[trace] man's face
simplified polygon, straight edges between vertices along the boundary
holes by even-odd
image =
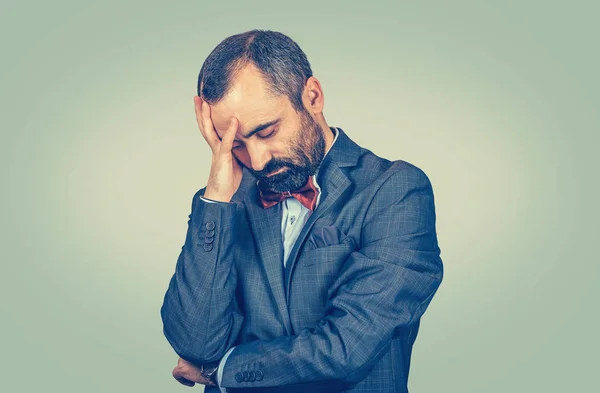
[[[297,114],[287,96],[271,97],[267,91],[265,82],[257,69],[250,65],[238,74],[229,92],[220,103],[211,107],[211,115],[217,134],[222,138],[226,131],[231,117],[234,116],[240,121],[232,151],[242,166],[246,167],[260,182],[261,188],[277,192],[288,191],[301,187],[316,170],[324,157],[326,145],[322,129],[307,110]]]

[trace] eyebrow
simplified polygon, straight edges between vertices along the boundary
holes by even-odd
[[[259,125],[255,127],[249,132],[245,135],[242,136],[246,139],[247,139],[251,137],[255,134],[277,123],[281,119],[276,119]],[[237,138],[233,140],[240,142]]]

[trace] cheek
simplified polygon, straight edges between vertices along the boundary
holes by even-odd
[[[292,141],[292,145],[290,147],[290,152],[300,154],[301,151],[305,156],[307,154],[310,149],[311,144],[313,143],[311,135],[303,135],[303,137],[298,137],[296,140]]]

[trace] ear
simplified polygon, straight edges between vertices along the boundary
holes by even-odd
[[[324,96],[322,88],[320,83],[316,77],[312,76],[307,80],[305,87],[303,97],[303,99],[306,109],[314,115],[322,113],[324,105]]]

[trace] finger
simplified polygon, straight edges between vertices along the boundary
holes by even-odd
[[[237,132],[238,124],[237,119],[234,117],[231,118],[229,127],[224,136],[221,142],[221,148],[220,153],[223,154],[231,152],[234,139]]]
[[[196,117],[196,118],[200,131],[204,134],[203,126],[202,125],[202,100],[199,96],[195,96],[193,97],[194,101],[194,106]]]
[[[214,128],[214,126],[211,117],[211,109],[208,103],[203,100],[202,103],[202,108],[201,113],[202,119],[202,123],[205,136],[211,147],[217,147],[220,139]]]
[[[194,96],[194,101],[196,117],[197,123],[200,131],[212,150],[214,150],[216,146],[215,141],[208,134],[205,129],[204,124],[202,113],[202,107],[204,104],[204,100],[197,96]]]

